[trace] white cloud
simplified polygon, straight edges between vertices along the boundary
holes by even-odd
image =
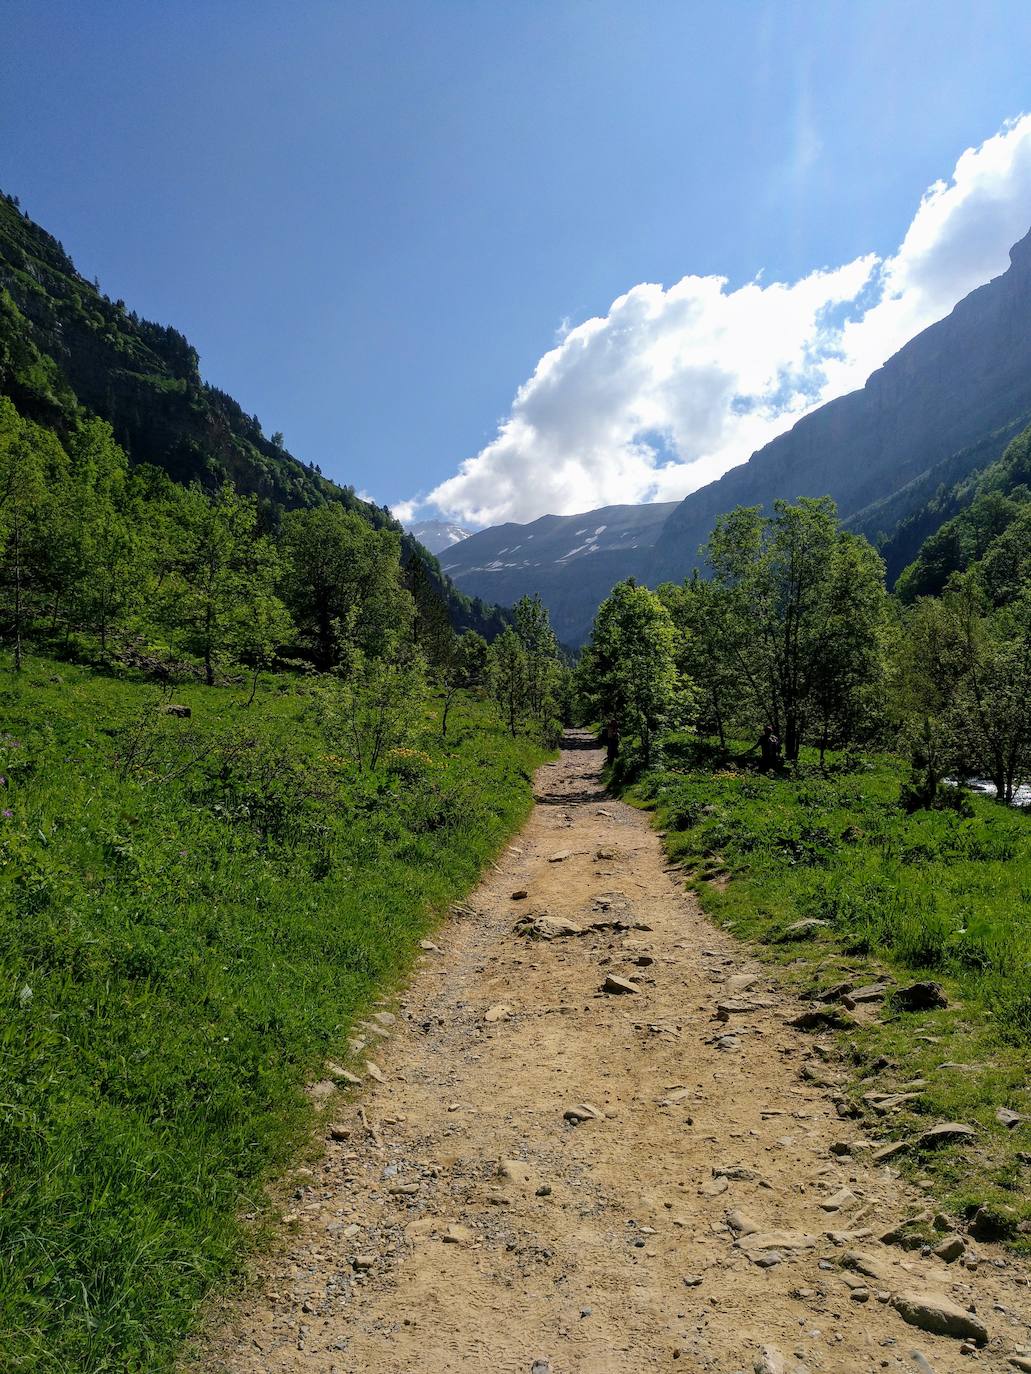
[[[1031,116],[1021,116],[984,143],[961,154],[950,180],[928,189],[897,253],[884,261],[871,254],[835,269],[815,271],[795,283],[750,283],[730,291],[725,278],[686,276],[668,289],[654,284],[637,285],[614,301],[607,314],[563,331],[519,391],[494,440],[425,497],[394,506],[399,518],[410,519],[416,509],[429,507],[473,525],[532,519],[544,513],[570,513],[612,503],[678,499],[737,464],[816,405],[857,386],[910,337],[949,311],[970,290],[1006,269],[1009,246],[1027,232],[1031,218]]]
[[[391,513],[397,521],[407,528],[414,518],[420,504],[419,500],[409,500],[393,503],[390,507]]]

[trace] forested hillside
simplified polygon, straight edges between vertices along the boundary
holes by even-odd
[[[156,466],[179,484],[196,483],[210,493],[227,482],[242,496],[253,497],[257,522],[264,533],[275,533],[285,510],[335,505],[354,513],[374,530],[388,530],[398,535],[398,556],[406,569],[420,561],[422,575],[434,583],[456,628],[474,628],[491,639],[505,622],[495,609],[456,591],[431,555],[382,508],[357,498],[352,488],[337,485],[287,452],[280,435],[266,436],[257,416],[248,416],[232,397],[202,380],[197,352],[177,329],[143,320],[122,301],[112,301],[78,273],[62,245],[22,211],[13,197],[0,195],[0,394],[9,397],[20,416],[64,442],[71,441],[83,419],[103,418],[131,466]]]
[[[1010,443],[1001,459],[937,494],[927,508],[913,517],[913,524],[930,523],[934,530],[923,542],[914,561],[899,574],[897,589],[901,599],[908,603],[921,596],[942,594],[953,575],[976,567],[985,592],[998,607],[1021,596],[1031,575],[1031,527],[1027,518],[1031,505],[1031,428],[1027,428]]]

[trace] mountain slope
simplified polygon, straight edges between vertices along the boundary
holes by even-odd
[[[1011,249],[1009,270],[960,301],[950,315],[917,335],[870,377],[864,387],[818,408],[718,480],[689,495],[676,507],[647,506],[649,530],[628,552],[610,541],[603,551],[590,551],[590,569],[581,558],[564,559],[557,547],[544,558],[511,548],[554,517],[526,526],[505,525],[479,533],[444,558],[445,568],[461,586],[508,604],[526,592],[539,591],[569,644],[584,639],[597,606],[615,581],[632,574],[653,584],[690,575],[717,516],[739,505],[770,505],[775,500],[830,494],[836,500],[844,523],[881,546],[892,581],[915,556],[926,538],[970,499],[970,482],[996,460],[1031,418],[1031,233]],[[564,518],[561,537],[607,523],[610,510],[635,510],[620,506]],[[663,509],[670,512],[657,529],[650,523]]]
[[[619,578],[645,571],[649,552],[676,503],[662,503],[638,506],[609,506],[582,515],[562,516],[547,515],[525,525],[509,523],[476,533],[441,554],[443,570],[464,590],[503,605],[510,605],[526,592],[538,591],[548,606],[556,633],[563,642],[576,645],[585,639],[596,607]]]
[[[681,577],[689,572],[718,515],[738,505],[769,505],[774,499],[831,494],[846,517],[884,498],[968,446],[974,445],[1031,411],[1031,233],[1012,248],[1008,270],[958,303],[949,316],[925,329],[878,369],[861,389],[825,404],[754,454],[748,462],[686,498],[667,523],[656,546],[651,572],[652,577]],[[994,457],[1007,442],[1003,436]]]
[[[266,437],[256,416],[248,416],[232,397],[201,379],[198,353],[178,330],[146,321],[81,276],[61,243],[22,212],[14,198],[0,193],[0,394],[9,396],[21,414],[66,436],[85,412],[106,419],[132,462],[156,465],[181,484],[197,481],[210,488],[229,480],[240,492],[257,496],[266,523],[274,528],[284,510],[339,502],[378,528],[389,527],[402,532],[402,557],[407,567],[419,558],[446,603],[455,628],[474,628],[491,638],[503,627],[504,618],[496,609],[458,592],[442,574],[436,558],[400,527],[388,510],[357,498],[352,488],[335,484],[285,450],[280,436]]]
[[[916,557],[898,576],[897,589],[902,601],[911,602],[920,596],[939,595],[952,575],[980,562],[986,575],[986,586],[993,598],[1003,602],[1012,588],[1026,581],[1031,565],[1031,426],[1015,437],[999,460],[972,477],[960,482],[936,500],[936,509],[947,514],[920,547]]]
[[[885,562],[889,585],[893,585],[901,572],[918,554],[924,542],[946,521],[969,504],[974,499],[983,476],[997,466],[1000,453],[1031,424],[1031,412],[1021,415],[969,447],[961,450],[881,500],[848,517],[843,523],[849,529],[864,536],[877,546]]]

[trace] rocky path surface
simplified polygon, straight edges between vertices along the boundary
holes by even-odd
[[[807,1371],[1031,1369],[1028,1270],[993,1247],[952,1237],[938,1256],[876,1239],[926,1206],[834,1107],[834,1056],[821,1038],[788,1025],[798,1009],[741,946],[709,923],[668,872],[646,818],[604,794],[600,753],[587,737],[572,735],[558,762],[539,770],[533,818],[462,912],[440,933],[402,999],[369,1019],[351,1069],[366,1079],[362,1089],[322,1086],[325,1156],[288,1201],[284,1241],[244,1300],[219,1316],[198,1359],[205,1371],[400,1374],[640,1374],[644,1371]]]

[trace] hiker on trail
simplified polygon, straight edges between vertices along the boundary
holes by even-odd
[[[766,724],[757,742],[748,752],[752,754],[757,748],[760,752],[760,768],[764,771],[775,770],[779,768],[781,759],[781,747],[779,738],[774,731],[772,725]]]
[[[601,736],[602,742],[606,743],[607,761],[611,765],[617,757],[619,745],[619,729],[618,722],[613,718],[609,718],[605,723]]]

